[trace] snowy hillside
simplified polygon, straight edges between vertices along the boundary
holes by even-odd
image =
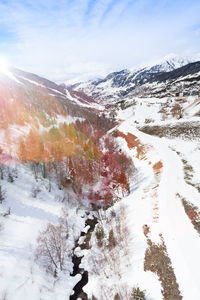
[[[130,158],[119,151],[117,141],[106,132],[115,125],[115,121],[107,119],[102,111],[102,107],[92,102],[90,98],[83,94],[63,88],[41,77],[15,69],[1,70],[0,79],[1,132],[0,137],[0,182],[1,234],[0,261],[3,273],[0,284],[0,295],[5,299],[20,299],[26,297],[33,299],[67,299],[75,297],[81,293],[82,289],[76,287],[76,283],[80,286],[83,274],[87,274],[87,270],[82,273],[76,265],[78,259],[74,253],[75,249],[79,243],[79,238],[88,235],[88,230],[94,230],[94,225],[90,224],[101,206],[107,207],[129,193],[129,180],[128,175],[132,176],[134,165]],[[64,288],[67,281],[69,286]],[[80,245],[85,245],[83,240]]]
[[[175,115],[169,109],[178,103],[179,98],[161,99],[170,105],[166,119],[159,116],[158,112],[161,100],[154,98],[147,99],[135,98],[133,105],[131,102],[123,104],[123,108],[116,106],[116,117],[120,124],[111,131],[117,138],[121,148],[132,157],[137,171],[130,185],[130,194],[101,214],[101,221],[91,239],[91,250],[83,251],[78,255],[85,255],[81,266],[89,268],[89,282],[84,289],[90,297],[95,296],[95,299],[137,299],[135,287],[139,287],[140,299],[198,299],[199,291],[199,283],[198,271],[200,266],[199,255],[200,246],[199,229],[200,208],[199,201],[200,184],[199,179],[199,118],[192,115]],[[187,97],[182,108],[197,103],[196,97]],[[151,117],[151,122],[144,122]]]
[[[122,106],[115,106],[119,125],[114,129],[113,134],[117,135],[121,149],[132,156],[137,171],[130,187],[130,194],[112,207],[102,214],[101,229],[101,234],[93,235],[91,251],[84,252],[85,257],[83,267],[92,261],[94,263],[88,268],[91,279],[85,289],[89,295],[94,295],[99,299],[138,299],[131,296],[131,290],[133,295],[133,286],[139,286],[140,290],[144,291],[145,296],[140,292],[141,299],[198,299],[199,291],[199,283],[198,271],[200,266],[199,255],[200,246],[199,229],[200,207],[199,203],[200,197],[199,166],[199,117],[193,117],[193,113],[184,115],[184,108],[198,106],[198,99],[194,97],[186,97],[184,102],[180,105],[183,110],[183,115],[175,114],[172,108],[180,103],[178,97],[162,99],[166,107],[169,106],[166,118],[162,118],[163,112],[158,113],[162,104],[161,99],[153,98],[146,99],[142,98],[136,98],[132,101],[126,102]]]
[[[188,117],[177,120],[172,117],[168,121],[160,120],[159,116],[153,113],[154,105],[151,103],[152,113],[153,125],[149,124],[143,125],[143,121],[140,117],[143,111],[145,115],[145,107],[144,102],[148,103],[148,99],[140,99],[143,103],[143,108],[131,114],[130,107],[122,111],[118,110],[121,123],[117,130],[124,133],[119,136],[122,136],[126,141],[129,148],[138,149],[137,139],[141,150],[143,144],[146,148],[138,158],[151,167],[154,172],[154,185],[150,185],[141,186],[136,192],[132,194],[134,200],[139,190],[141,194],[139,203],[145,200],[145,206],[137,210],[136,217],[142,210],[139,220],[143,220],[143,227],[149,248],[146,253],[144,266],[157,274],[161,282],[165,299],[198,299],[199,291],[199,283],[198,272],[200,263],[198,254],[200,249],[199,230],[199,212],[200,208],[199,203],[199,162],[197,158],[199,155],[199,118],[191,119]],[[161,253],[158,248],[166,247],[164,251],[169,258],[168,265],[172,266],[174,274],[173,276],[176,280],[172,279],[172,270],[166,271],[163,262],[159,263]],[[149,162],[152,158],[152,152],[160,163]],[[153,243],[157,244],[157,253],[152,247]],[[134,230],[132,225],[134,236],[138,236],[138,231]],[[152,215],[148,215],[148,208],[150,208]],[[138,125],[134,124],[134,120],[138,120]],[[173,290],[178,294],[172,296]],[[154,101],[157,99],[149,99],[149,102]],[[131,210],[132,203],[128,201]],[[156,253],[156,261],[153,260]],[[158,296],[154,299],[160,299]],[[190,101],[193,99],[185,99]]]
[[[60,190],[56,184],[52,182],[52,189],[49,193],[49,182],[40,176],[36,181],[29,167],[16,165],[18,166],[1,166],[1,187],[2,189],[0,195],[4,190],[4,196],[0,208],[0,218],[1,230],[0,235],[1,239],[0,248],[0,263],[1,267],[0,288],[0,293],[1,299],[29,299],[34,300],[38,299],[61,300],[68,299],[74,286],[79,279],[78,276],[71,279],[70,275],[74,266],[69,255],[66,260],[66,272],[57,280],[50,274],[44,272],[43,268],[40,267],[35,259],[35,253],[37,246],[37,239],[39,235],[46,227],[50,223],[57,226],[64,212],[62,210],[67,211],[69,226],[71,228],[75,228],[74,232],[70,234],[68,241],[68,251],[71,253],[74,243],[73,239],[77,237],[84,226],[85,212],[80,210],[78,213],[77,208],[71,203],[63,203],[64,191]],[[65,285],[68,280],[68,286]]]

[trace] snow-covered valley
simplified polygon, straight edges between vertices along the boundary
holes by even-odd
[[[106,105],[76,89],[59,86],[43,78],[16,69],[0,76],[0,104],[1,108],[0,159],[0,299],[9,300],[29,299],[34,300],[94,299],[101,300],[133,300],[137,299],[158,300],[198,299],[200,290],[198,271],[200,267],[199,253],[200,249],[200,164],[199,117],[199,95],[185,95],[154,97],[137,97],[132,94],[122,97],[116,96],[117,101],[111,101]]]

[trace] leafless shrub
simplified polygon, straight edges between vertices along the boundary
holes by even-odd
[[[126,209],[125,207],[121,205],[118,213],[115,219],[115,223],[114,227],[116,232],[116,234],[118,241],[118,245],[124,251],[124,255],[128,253],[128,245],[130,233],[127,224]]]
[[[61,213],[59,220],[59,222],[65,229],[66,235],[69,239],[71,243],[73,243],[80,237],[80,233],[78,229],[75,225],[74,220],[74,215],[70,213],[70,209],[68,209],[65,207],[66,208],[62,208]],[[72,246],[73,249],[74,243]]]
[[[131,287],[123,285],[122,281],[124,267],[130,268],[130,256],[129,243],[131,236],[127,226],[127,211],[126,206],[121,204],[121,205],[106,211],[99,211],[97,215],[99,222],[95,229],[93,237],[93,243],[95,240],[98,247],[92,248],[87,258],[87,263],[90,267],[90,272],[99,278],[99,282],[98,289],[100,293],[100,299],[114,299],[115,295],[117,299],[130,299],[131,291]],[[113,287],[106,283],[111,282],[112,277]]]
[[[109,232],[108,241],[108,247],[111,248],[115,247],[116,245],[116,240],[113,229],[112,228]]]
[[[114,218],[116,217],[116,213],[114,209],[112,209],[111,212],[111,217]]]
[[[8,180],[7,178],[8,182],[13,183],[14,182],[14,178],[11,172],[9,172],[8,175]]]
[[[8,294],[6,290],[4,290],[1,295],[0,300],[7,300],[7,298]]]
[[[6,192],[4,188],[3,190],[3,188],[0,184],[0,204],[3,204],[1,203],[5,200]]]
[[[0,166],[0,179],[3,180],[4,178],[4,167],[2,166]]]
[[[104,228],[100,225],[99,225],[96,227],[95,234],[97,241],[98,246],[101,247],[103,244],[103,240],[105,236]]]
[[[118,293],[116,293],[113,300],[120,300],[120,297]]]
[[[69,203],[69,198],[70,200],[69,193],[65,192],[65,193],[58,197],[58,201],[64,203]]]
[[[57,271],[65,271],[66,260],[70,253],[70,251],[68,247],[68,240],[67,242],[68,234],[64,226],[60,224],[56,226],[50,223],[49,223],[47,227],[44,231],[40,233],[40,235],[37,240],[38,244],[36,252],[36,258],[46,270],[47,271],[51,273],[56,277],[57,275]]]
[[[11,208],[7,208],[9,209],[3,213],[3,217],[6,217],[10,215],[11,213]]]
[[[131,293],[130,289],[127,285],[120,282],[120,281],[110,286],[106,286],[101,283],[100,294],[100,299],[109,300],[111,299],[116,300],[131,300]]]
[[[98,300],[93,294],[91,299],[90,297],[89,300]]]
[[[40,187],[36,185],[32,187],[32,192],[31,190],[32,196],[33,198],[37,198],[37,196],[41,191]]]
[[[150,118],[146,118],[145,120],[145,124],[153,123],[154,121],[154,120]]]

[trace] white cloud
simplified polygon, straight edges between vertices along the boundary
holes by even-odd
[[[129,0],[81,0],[67,1],[61,0],[56,2],[52,0],[29,0],[25,2],[11,0],[8,4],[0,5],[0,25],[13,35],[14,39],[7,43],[7,49],[5,49],[5,40],[0,45],[4,45],[3,55],[6,51],[13,64],[23,69],[36,73],[58,81],[77,77],[82,79],[104,75],[111,70],[142,65],[145,62],[165,55],[172,52],[180,54],[189,54],[195,52],[199,52],[200,42],[198,38],[198,30],[196,26],[199,21],[199,14],[200,4],[197,0],[192,2],[186,1],[182,4],[179,0],[175,3],[171,1]]]

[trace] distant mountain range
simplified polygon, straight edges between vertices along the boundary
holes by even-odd
[[[77,91],[81,91],[93,98],[96,102],[104,104],[117,101],[123,97],[134,97],[132,96],[146,97],[159,96],[157,97],[171,96],[184,91],[188,95],[194,92],[198,89],[198,83],[199,79],[198,74],[200,70],[200,63],[193,60],[185,59],[177,57],[170,57],[165,59],[157,64],[135,70],[129,70],[127,69],[111,73],[107,76],[105,78],[74,85],[70,87]]]

